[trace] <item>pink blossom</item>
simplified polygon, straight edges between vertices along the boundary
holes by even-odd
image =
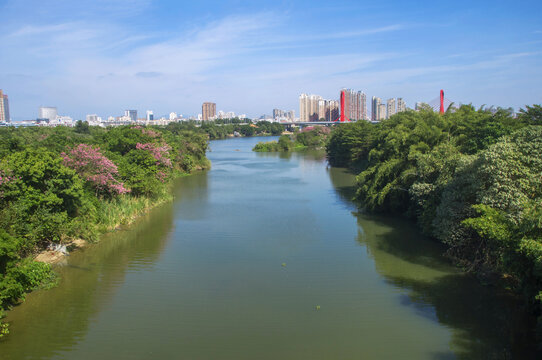
[[[3,185],[7,184],[13,181],[20,179],[20,178],[13,176],[12,176],[1,170],[0,171],[0,198],[3,198],[4,196],[4,189],[2,189]]]
[[[152,130],[153,129],[142,129],[142,134],[145,135],[146,135],[152,138],[156,138],[161,136],[161,134]]]
[[[163,183],[164,183],[167,178],[167,174],[161,171],[158,171],[156,175],[157,179]]]
[[[141,150],[148,151],[154,157],[156,161],[156,165],[163,165],[169,167],[173,166],[170,158],[169,160],[169,151],[172,148],[167,144],[160,146],[156,144],[150,143],[140,144],[142,143],[136,143],[136,149]]]
[[[62,155],[64,165],[75,170],[81,178],[87,181],[98,191],[114,194],[122,194],[130,192],[122,183],[115,179],[115,176],[118,175],[118,167],[109,159],[100,153],[100,148],[85,144],[80,144],[69,151],[69,155],[63,152]]]
[[[19,178],[6,174],[4,171],[0,170],[0,186],[8,183],[18,179]]]

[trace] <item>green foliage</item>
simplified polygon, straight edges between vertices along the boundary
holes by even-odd
[[[532,106],[526,106],[526,109],[520,109],[519,114],[518,118],[522,121],[529,125],[542,125],[542,106],[540,105],[536,105],[536,104]]]
[[[258,142],[254,147],[252,150],[256,152],[275,152],[279,151],[278,145],[278,141],[270,141],[268,142]]]
[[[323,127],[318,126],[318,127],[309,128],[295,134],[295,142],[296,146],[300,146],[314,148],[320,148],[325,146],[327,140],[327,136],[330,132],[329,128]]]
[[[220,120],[212,121],[202,123],[199,129],[208,135],[210,140],[223,139],[229,136],[232,136],[237,133],[243,136],[247,136],[280,135],[283,131],[283,126],[277,123],[273,123],[266,121],[261,121],[254,124],[247,120],[248,123],[243,123],[238,119],[224,119]],[[171,125],[178,128],[188,125]]]
[[[471,106],[462,106],[441,116],[429,109],[400,113],[378,124],[360,122],[335,127],[327,145],[330,164],[362,169],[357,178],[357,198],[364,207],[376,211],[403,213],[416,219],[422,230],[448,246],[448,254],[470,270],[505,274],[517,290],[523,291],[531,301],[542,300],[542,127],[529,125],[541,125],[541,105],[534,105],[522,110],[516,119],[510,109],[475,109]]]
[[[9,324],[2,322],[2,320],[5,316],[5,315],[4,311],[0,309],[0,339],[9,334]]]
[[[345,124],[341,124],[335,127],[326,146],[326,150],[329,162],[332,166],[343,167],[351,166],[359,168],[366,158],[373,143],[376,130],[376,126],[366,121],[359,121],[353,123]]]
[[[31,258],[27,258],[14,265],[9,267],[0,281],[0,306],[4,308],[14,304],[20,300],[24,300],[25,293],[38,288],[48,288],[55,285],[57,277],[52,271],[49,264],[33,261]]]
[[[260,142],[253,147],[253,151],[260,152],[285,152],[295,150],[299,150],[307,148],[314,148],[323,147],[327,139],[329,132],[327,128],[316,127],[307,131],[299,132],[295,133],[293,136],[287,135],[283,135],[279,137],[278,141]]]
[[[123,156],[118,158],[119,166],[119,173],[128,188],[132,189],[132,195],[139,196],[143,195],[153,197],[161,190],[161,185],[159,180],[156,176],[158,171],[158,167],[154,158],[149,152],[138,150],[132,150]]]
[[[289,151],[294,145],[294,144],[291,139],[288,135],[282,135],[279,139],[277,145],[278,151]]]
[[[106,129],[89,127],[87,123],[78,122],[73,129],[64,127],[46,128],[0,128],[0,311],[24,298],[24,294],[34,288],[53,285],[55,277],[49,265],[33,261],[32,256],[52,243],[60,243],[73,238],[95,239],[100,232],[109,230],[122,223],[128,223],[154,205],[171,198],[168,192],[169,180],[183,173],[208,167],[208,161],[205,155],[208,144],[208,134],[191,126],[170,126],[166,128],[131,126]],[[119,190],[122,185],[121,181],[132,190],[130,194]],[[7,332],[6,324],[0,324],[0,335]],[[104,191],[104,186],[113,186],[113,191]],[[76,154],[74,149],[82,150]]]
[[[90,128],[88,122],[84,121],[78,120],[75,125],[74,130],[76,133],[85,134],[90,134]]]
[[[83,186],[82,181],[74,171],[62,165],[62,159],[57,155],[45,149],[28,149],[12,154],[4,160],[0,166],[9,170],[15,180],[3,185],[3,195],[0,199],[2,206],[0,223],[4,229],[10,229],[10,232],[27,240],[26,249],[30,249],[39,242],[47,240],[58,242],[69,225],[69,220],[77,216],[85,204]]]

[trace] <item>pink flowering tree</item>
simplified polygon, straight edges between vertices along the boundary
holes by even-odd
[[[146,129],[144,128],[141,130],[143,135],[149,136],[151,138],[157,138],[161,136],[161,134],[160,133],[155,131],[151,129]]]
[[[172,162],[169,156],[169,152],[172,148],[167,144],[163,144],[163,145],[151,143],[137,143],[136,148],[137,150],[141,150],[150,153],[155,160],[158,167],[162,167],[162,170],[159,170],[156,174],[156,178],[162,183],[166,182],[167,178],[167,172],[164,168],[172,168]]]
[[[124,187],[124,184],[115,178],[118,174],[117,166],[109,159],[100,152],[100,148],[85,144],[79,144],[73,148],[67,153],[63,152],[61,155],[63,159],[63,164],[67,167],[74,169],[80,177],[87,181],[98,193],[103,193],[111,195],[122,194],[130,192],[130,190]]]
[[[14,181],[18,179],[10,174],[10,173],[3,170],[0,170],[0,198],[3,198],[5,189],[8,184],[13,182]]]
[[[162,145],[150,143],[136,143],[136,150],[143,150],[149,152],[153,156],[156,161],[156,165],[162,165],[170,168],[172,165],[171,159],[169,157],[169,152],[172,148],[166,144]]]
[[[17,179],[16,178],[16,177],[6,174],[6,172],[2,170],[0,170],[0,186],[7,184]]]

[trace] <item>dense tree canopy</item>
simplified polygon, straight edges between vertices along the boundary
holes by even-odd
[[[332,165],[349,167],[358,171],[356,199],[368,210],[404,214],[417,220],[422,230],[448,246],[448,254],[468,269],[483,273],[501,273],[510,287],[523,291],[533,301],[542,299],[542,126],[542,109],[541,105],[532,105],[515,115],[508,109],[475,109],[471,106],[462,106],[441,115],[429,109],[399,113],[378,124],[363,122],[340,125],[334,129],[327,145],[328,159]]]
[[[169,180],[177,175],[209,166],[205,155],[209,136],[203,131],[189,126],[153,127],[129,126],[105,129],[92,127],[79,121],[73,129],[64,127],[46,128],[0,128],[0,318],[2,309],[24,297],[24,293],[52,278],[50,265],[34,262],[31,255],[53,243],[61,243],[73,238],[94,239],[99,231],[115,226],[144,208],[149,200],[156,201],[166,197]],[[0,338],[6,331],[5,325],[0,324]]]

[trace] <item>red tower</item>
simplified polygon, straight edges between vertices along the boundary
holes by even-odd
[[[444,92],[442,89],[440,92],[440,114],[444,114],[445,110],[444,112]]]
[[[345,91],[343,90],[341,91],[340,100],[340,113],[339,118],[334,121],[346,122],[344,121],[350,121],[350,120],[347,116],[346,118],[345,103]]]

